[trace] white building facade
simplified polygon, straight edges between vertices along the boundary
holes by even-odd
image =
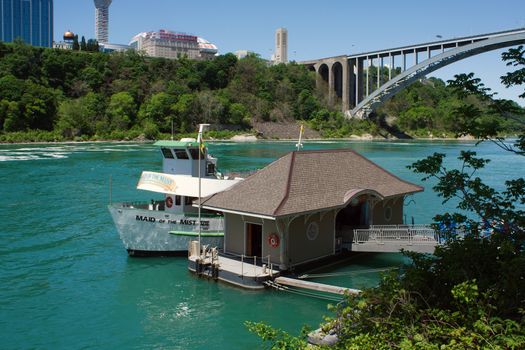
[[[283,63],[288,63],[288,32],[286,28],[277,28],[275,35],[275,51],[274,55],[273,60],[276,64]]]
[[[190,59],[203,60],[212,58],[217,54],[218,50],[216,46],[205,39],[189,34],[161,29],[160,31],[143,32],[138,34],[132,38],[129,45],[134,49],[142,52],[151,57],[159,57],[175,59],[185,56]]]

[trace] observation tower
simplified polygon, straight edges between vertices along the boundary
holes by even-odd
[[[109,19],[109,7],[113,0],[94,0],[96,10],[95,15],[95,34],[96,40],[100,43],[107,43],[109,40],[109,33],[108,29]]]

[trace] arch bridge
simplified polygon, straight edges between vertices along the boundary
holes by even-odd
[[[346,55],[299,62],[316,72],[316,82],[318,87],[327,86],[329,103],[334,104],[337,97],[341,100],[342,110],[347,117],[365,118],[376,108],[399,91],[422,77],[438,69],[463,59],[489,51],[517,45],[525,44],[525,28],[506,31],[437,41],[395,48],[362,53],[353,55]]]

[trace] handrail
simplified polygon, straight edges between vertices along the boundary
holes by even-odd
[[[420,225],[416,226],[406,225],[377,225],[367,229],[353,229],[353,243],[358,244],[370,242],[382,243],[389,242],[405,242],[409,244],[435,244],[439,242],[439,233],[429,226]]]

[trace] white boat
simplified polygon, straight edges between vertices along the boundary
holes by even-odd
[[[130,256],[164,256],[184,254],[188,249],[189,241],[201,239],[201,244],[223,248],[224,222],[222,213],[202,210],[199,224],[199,209],[197,204],[199,195],[203,198],[231,187],[241,179],[225,179],[217,172],[217,159],[210,156],[206,147],[201,147],[202,151],[199,158],[199,141],[188,138],[177,141],[158,141],[154,145],[158,147],[163,158],[163,173],[143,171],[136,188],[163,194],[163,199],[149,202],[126,202],[109,204],[109,209],[121,239]]]

